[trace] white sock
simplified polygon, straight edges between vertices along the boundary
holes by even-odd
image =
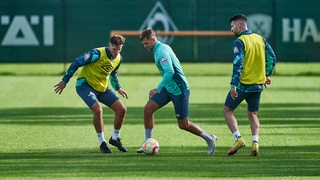
[[[153,137],[152,136],[152,129],[145,129],[145,135],[146,139]]]
[[[212,140],[212,137],[208,134],[206,132],[202,131],[200,135],[203,139],[207,141],[207,142]]]
[[[253,135],[252,138],[252,142],[258,142],[259,140],[259,135]]]
[[[97,133],[99,140],[100,144],[105,141],[104,134],[104,132],[100,133]]]
[[[120,129],[114,129],[112,136],[112,137],[113,140],[117,140],[118,136],[119,138],[120,133]]]
[[[234,139],[237,140],[240,136],[241,138],[241,135],[239,131],[237,130],[238,131],[234,131],[233,134]]]

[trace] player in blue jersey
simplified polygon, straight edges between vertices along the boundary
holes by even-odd
[[[260,102],[260,97],[263,90],[264,86],[271,84],[269,77],[272,73],[276,62],[276,57],[274,51],[266,40],[261,36],[250,31],[247,26],[247,19],[245,15],[241,14],[237,14],[230,19],[231,30],[237,38],[233,43],[233,72],[231,82],[231,88],[225,100],[224,115],[225,120],[234,137],[235,141],[231,149],[226,153],[229,155],[235,154],[240,148],[245,147],[245,142],[241,136],[236,119],[233,113],[239,104],[245,99],[247,103],[248,118],[250,122],[250,126],[252,135],[252,139],[251,156],[257,156],[259,152],[259,148],[258,144],[260,123],[258,117],[258,110]]]
[[[112,135],[109,140],[110,144],[117,147],[121,152],[127,152],[127,148],[121,143],[119,136],[121,128],[122,127],[127,110],[124,104],[119,98],[108,86],[110,80],[112,88],[115,90],[121,95],[126,98],[128,98],[128,94],[121,87],[118,81],[117,70],[119,67],[123,57],[120,55],[125,39],[122,35],[115,35],[111,37],[107,47],[102,47],[93,49],[75,59],[68,69],[60,82],[54,86],[56,93],[61,94],[67,83],[80,66],[82,69],[76,81],[76,90],[78,94],[92,111],[93,115],[93,124],[100,142],[100,149],[102,153],[112,153],[105,140],[104,132],[103,109],[100,102],[104,104],[113,110],[115,114],[114,121],[114,130]]]
[[[188,82],[184,74],[179,61],[171,47],[157,40],[157,38],[154,29],[148,28],[141,33],[140,37],[140,41],[144,46],[147,50],[153,52],[154,56],[155,64],[159,71],[162,77],[162,80],[155,89],[150,90],[149,95],[149,99],[147,103],[144,108],[144,115],[145,137],[146,139],[151,138],[152,134],[152,130],[154,127],[154,113],[160,108],[172,101],[173,103],[177,121],[179,128],[187,131],[203,138],[207,142],[208,148],[208,154],[213,154],[217,137],[215,135],[211,135],[202,130],[199,126],[189,121],[189,103],[190,87]],[[140,148],[136,152],[142,152]]]

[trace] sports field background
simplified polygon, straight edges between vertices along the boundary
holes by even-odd
[[[249,157],[251,137],[244,103],[236,110],[235,114],[239,122],[240,130],[247,143],[247,148],[240,150],[234,157],[227,157],[226,152],[233,143],[233,138],[223,118],[222,112],[224,100],[229,88],[232,64],[217,63],[199,64],[182,64],[191,86],[190,109],[190,119],[201,126],[205,130],[218,136],[217,148],[215,154],[211,156],[206,155],[207,148],[204,140],[178,129],[171,104],[158,111],[155,116],[155,127],[153,136],[160,142],[160,152],[155,156],[148,156],[135,153],[135,149],[139,147],[144,137],[143,118],[143,107],[147,100],[147,95],[150,89],[154,88],[160,80],[156,67],[152,64],[129,64],[123,63],[119,72],[119,79],[122,86],[129,94],[129,100],[122,99],[129,109],[121,134],[122,141],[129,149],[129,153],[122,153],[111,147],[114,154],[108,155],[101,154],[98,145],[98,141],[91,122],[92,116],[90,111],[76,94],[74,86],[76,77],[73,77],[61,96],[54,93],[53,86],[61,80],[64,70],[69,66],[62,64],[0,64],[0,81],[1,85],[0,106],[0,179],[108,179],[252,179],[318,179],[320,175],[320,140],[320,63],[278,63],[275,75],[271,76],[272,82],[271,86],[263,92],[259,114],[261,122],[260,147],[261,153],[259,157]],[[110,136],[112,131],[113,114],[108,108],[104,108],[105,132],[107,140]]]

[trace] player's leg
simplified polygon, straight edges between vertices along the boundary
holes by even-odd
[[[189,115],[189,103],[190,91],[187,91],[178,96],[170,95],[172,102],[173,102],[176,115],[177,121],[179,128],[201,137],[207,142],[208,146],[208,154],[213,154],[213,153],[215,149],[215,145],[217,137],[215,135],[211,135],[207,133],[203,130],[196,124],[190,121],[188,117]]]
[[[166,90],[167,89],[162,89],[161,92],[154,95],[149,99],[144,107],[144,120],[145,134],[145,138],[147,139],[152,137],[152,130],[154,126],[154,114],[156,111],[170,102],[170,99]]]
[[[254,156],[258,156],[259,152],[259,147],[258,145],[259,137],[260,123],[257,114],[257,112],[248,112],[248,117],[250,122],[250,126],[252,135],[252,141],[251,154],[249,155]]]
[[[119,136],[120,136],[120,132],[125,119],[126,114],[127,110],[126,106],[123,103],[119,98],[112,90],[108,88],[105,92],[99,95],[98,97],[100,101],[101,102],[109,107],[113,110],[115,116],[114,117],[114,130],[111,137],[110,136],[109,143],[112,145],[117,147],[119,151],[126,152],[128,151],[126,147],[123,145]]]
[[[94,103],[91,107],[91,111],[93,112],[93,124],[95,129],[97,133],[103,133],[104,129],[103,115],[103,111],[102,107],[99,102]]]
[[[164,89],[160,91],[162,92],[156,94],[149,99],[144,107],[144,119],[145,135],[145,139],[151,138],[152,136],[152,131],[154,127],[154,113],[159,109],[167,104],[170,100],[167,93],[166,89]],[[138,153],[143,153],[142,148],[139,148],[135,151]]]
[[[203,132],[201,128],[196,124],[195,124],[188,119],[190,118],[183,118],[185,119],[181,119],[177,120],[178,125],[180,129],[184,130],[196,135],[201,136],[199,135]]]
[[[260,102],[261,92],[253,92],[255,93],[251,93],[246,99],[248,106],[248,118],[250,122],[250,127],[252,135],[252,142],[251,155],[253,156],[257,156],[259,152],[259,147],[258,145],[259,137],[260,123],[258,117],[258,111]]]
[[[93,124],[97,134],[100,144],[100,148],[101,152],[106,153],[112,153],[112,152],[108,147],[105,141],[104,134],[104,127],[103,118],[102,113],[103,115],[103,110],[97,98],[97,92],[90,86],[85,82],[82,83],[82,84],[76,87],[76,90],[78,94],[83,100],[91,110],[93,114]]]
[[[203,130],[196,124],[190,121],[189,122],[189,118],[183,118],[185,119],[181,119],[177,120],[177,121],[179,128],[184,130],[201,137],[202,138],[207,142],[208,148],[208,154],[213,154],[216,146],[216,142],[217,138],[215,135],[209,134]]]
[[[238,128],[238,124],[233,112],[241,102],[245,99],[246,95],[247,94],[239,90],[237,90],[238,95],[239,96],[234,99],[231,97],[230,90],[226,98],[224,107],[223,112],[224,117],[227,124],[229,128],[233,135],[235,141],[233,145],[229,150],[227,153],[228,155],[232,155],[236,153],[240,148],[245,147],[245,143],[242,137]]]
[[[257,112],[248,112],[248,118],[250,122],[250,126],[253,139],[251,140],[258,142],[258,139],[260,127],[260,123],[258,117]]]
[[[234,110],[226,106],[224,106],[223,112],[225,120],[230,130],[234,134],[234,138],[237,139],[240,134],[239,130],[238,129],[238,124],[233,112]],[[233,132],[237,132],[238,130],[238,133],[235,133]]]
[[[144,107],[144,125],[145,129],[153,129],[154,127],[154,115],[155,111],[157,111],[160,107],[157,103],[152,100],[148,100],[148,101]],[[151,138],[151,132],[146,132],[146,139]]]
[[[114,122],[114,129],[121,129],[124,122],[127,110],[126,106],[123,103],[119,98],[118,100],[114,102],[110,108],[114,111],[115,115]]]

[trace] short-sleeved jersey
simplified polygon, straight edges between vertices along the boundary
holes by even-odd
[[[266,40],[261,36],[257,34],[253,33],[249,30],[241,31],[239,38],[233,42],[233,51],[234,55],[233,62],[233,73],[231,83],[231,87],[237,86],[240,89],[247,92],[262,91],[266,76],[268,76],[272,74],[276,61],[276,57],[274,51]]]
[[[190,86],[185,76],[183,71],[179,60],[169,45],[162,43],[158,40],[153,49],[155,64],[159,71],[162,76],[162,80],[158,85],[156,89],[160,92],[164,87],[169,93],[170,93],[174,95],[180,95],[181,93],[186,91],[190,89]]]

